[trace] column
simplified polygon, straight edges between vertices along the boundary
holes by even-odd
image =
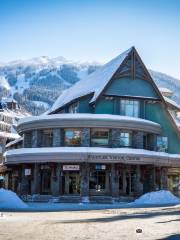
[[[61,129],[60,128],[57,128],[53,129],[53,147],[58,147],[62,145],[61,142]]]
[[[88,163],[83,163],[81,166],[81,191],[80,189],[81,197],[81,201],[85,203],[88,203],[89,201],[89,180],[90,168]]]
[[[143,138],[144,134],[143,132],[134,132],[133,135],[132,139],[133,145],[134,148],[143,149],[144,145],[143,147],[143,140],[144,142]]]
[[[135,191],[135,195],[137,196],[141,196],[139,195],[143,194],[143,185],[140,180],[141,180],[141,172],[140,165],[137,165],[136,168],[136,176]]]
[[[111,193],[114,200],[119,198],[119,185],[118,176],[118,172],[116,170],[116,166],[115,164],[111,164]]]
[[[33,178],[31,186],[31,192],[32,196],[34,194],[40,194],[40,166],[36,163],[34,164],[33,173]]]
[[[85,147],[89,147],[90,145],[90,128],[82,128],[82,132],[81,130],[82,134],[81,139],[81,146]]]
[[[28,193],[28,180],[26,176],[25,175],[25,165],[22,165],[21,174],[21,181],[20,194],[23,195],[27,195]]]
[[[32,148],[34,148],[38,147],[38,131],[37,130],[33,130],[32,133]]]
[[[60,165],[59,163],[57,164],[50,169],[52,169],[51,182],[51,191],[53,196],[57,196],[60,195]]]
[[[167,167],[162,167],[161,170],[161,189],[167,189]]]

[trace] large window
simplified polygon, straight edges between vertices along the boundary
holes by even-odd
[[[104,171],[93,171],[95,172],[91,172],[90,177],[89,188],[97,191],[98,192],[102,192],[100,191],[105,190],[106,186],[106,172]]]
[[[132,144],[131,145],[132,141],[131,133],[125,132],[121,132],[120,135],[120,146],[123,147],[130,147]]]
[[[139,101],[135,100],[131,100],[124,99],[120,100],[120,111],[121,115],[123,115],[133,117],[139,117]]]
[[[42,130],[41,133],[41,146],[44,147],[51,147],[53,142],[53,133],[51,129],[44,129],[46,130]]]
[[[166,137],[161,136],[157,136],[157,151],[164,152],[166,152],[168,148],[168,138]]]
[[[94,146],[108,146],[109,142],[109,130],[105,129],[92,129],[91,132],[91,145]]]
[[[81,142],[81,131],[76,129],[65,129],[64,132],[64,142],[65,146],[80,146]]]

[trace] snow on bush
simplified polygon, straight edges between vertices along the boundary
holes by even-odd
[[[180,199],[175,196],[169,191],[163,190],[159,190],[161,191],[150,192],[143,195],[137,199],[136,199],[134,203],[139,204],[180,204]]]
[[[16,193],[13,192],[9,190],[6,190],[2,188],[0,190],[0,209],[24,209],[28,207],[16,194]]]

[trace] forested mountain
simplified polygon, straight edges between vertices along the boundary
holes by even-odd
[[[8,96],[12,96],[28,111],[35,115],[40,114],[48,109],[53,103],[61,93],[63,90],[69,87],[76,82],[92,72],[97,69],[101,65],[94,63],[80,63],[69,61],[62,57],[52,58],[47,57],[43,56],[44,57],[35,58],[28,60],[23,61],[21,60],[12,62],[5,64],[0,64],[0,98]],[[150,72],[158,87],[164,87],[168,88],[174,92],[173,99],[180,104],[180,80],[174,78],[168,75],[158,72],[150,70]]]

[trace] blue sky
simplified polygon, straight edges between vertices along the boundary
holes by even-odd
[[[49,57],[63,56],[68,59],[84,61],[92,61],[105,62],[119,54],[133,45],[137,48],[145,64],[149,68],[171,74],[172,76],[180,78],[180,1],[176,0],[80,0],[0,0],[0,62],[5,62],[20,59],[25,59],[40,56],[51,56]]]

